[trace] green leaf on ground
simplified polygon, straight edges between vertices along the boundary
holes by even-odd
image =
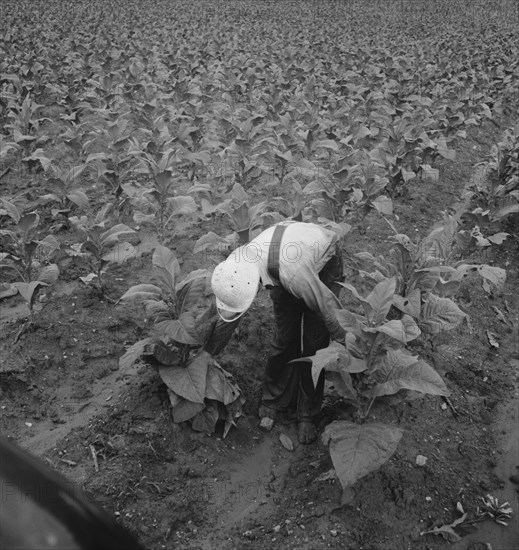
[[[349,421],[334,421],[326,427],[322,435],[322,442],[329,447],[330,453],[335,470],[343,489],[353,485],[359,479],[376,470],[386,462],[395,451],[404,431],[397,427],[376,423],[357,424]]]

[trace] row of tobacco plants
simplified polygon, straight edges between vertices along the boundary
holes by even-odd
[[[392,226],[393,201],[424,180],[439,182],[441,161],[451,161],[471,126],[506,115],[516,106],[519,95],[519,50],[508,14],[479,6],[446,26],[440,11],[428,13],[428,30],[410,31],[406,21],[418,21],[428,3],[401,4],[408,12],[369,3],[301,2],[296,12],[285,2],[230,2],[218,11],[212,2],[170,3],[52,2],[40,14],[40,2],[25,0],[5,6],[0,67],[2,138],[0,143],[1,177],[18,190],[3,201],[0,264],[7,274],[1,296],[18,293],[27,301],[32,323],[36,293],[57,282],[64,256],[83,258],[87,267],[81,281],[95,287],[103,298],[118,304],[138,303],[155,327],[149,338],[131,347],[121,361],[125,366],[143,357],[156,364],[170,394],[174,421],[191,421],[194,428],[210,432],[223,420],[225,434],[241,411],[242,397],[231,376],[203,349],[216,320],[205,268],[181,276],[179,262],[169,247],[178,239],[178,228],[200,223],[203,234],[194,245],[193,253],[217,250],[223,256],[271,224],[286,218],[316,220],[344,236],[373,210],[386,219],[393,233],[391,253],[379,259],[364,253],[358,257],[366,264],[361,274],[372,289],[366,297],[345,283],[346,308],[337,315],[348,336],[310,359],[316,379],[324,368],[341,395],[358,409],[357,422],[333,422],[324,432],[340,480],[345,487],[389,458],[401,436],[399,428],[366,422],[376,397],[411,390],[447,396],[447,388],[434,369],[408,350],[409,342],[433,339],[438,333],[455,328],[466,317],[453,301],[462,279],[478,273],[486,290],[503,284],[505,273],[501,269],[464,260],[475,250],[499,244],[508,237],[502,226],[519,208],[517,172],[518,128],[509,128],[487,162],[475,170],[472,205],[461,219],[449,218],[421,242],[415,242]],[[109,296],[105,283],[108,269],[115,264],[132,260],[141,229],[151,230],[159,243],[151,257],[156,281],[133,286],[122,296]],[[383,10],[385,23],[374,42],[370,26]],[[386,449],[377,458],[373,445]],[[28,30],[27,20],[39,22]]]

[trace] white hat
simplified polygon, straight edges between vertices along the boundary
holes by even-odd
[[[257,293],[260,280],[259,268],[257,262],[251,262],[244,259],[243,255],[234,253],[223,262],[217,265],[213,273],[211,281],[212,289],[216,298],[216,305],[220,316],[224,321],[229,322],[236,320],[250,307]],[[236,315],[229,315],[229,313],[235,313]]]

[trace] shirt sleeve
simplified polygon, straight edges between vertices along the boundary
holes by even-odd
[[[335,309],[341,309],[341,304],[339,300],[331,290],[321,281],[315,268],[313,265],[300,265],[297,276],[293,277],[288,287],[289,292],[298,298],[303,299],[306,305],[313,311],[321,316],[330,335],[333,340],[342,340],[345,336],[345,331],[338,322],[335,313]]]

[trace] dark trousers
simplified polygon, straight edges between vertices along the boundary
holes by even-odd
[[[285,410],[289,413],[295,413],[298,420],[312,420],[319,412],[322,404],[324,389],[324,373],[322,373],[315,388],[311,373],[311,364],[304,362],[288,362],[294,359],[314,355],[318,350],[327,347],[330,340],[329,333],[321,317],[307,307],[304,301],[295,297],[280,286],[276,286],[270,292],[273,305],[275,321],[275,332],[270,356],[267,363],[264,382],[262,404],[276,410]],[[335,283],[343,280],[343,264],[339,248],[336,253],[318,274],[322,282],[338,296],[341,287]]]

